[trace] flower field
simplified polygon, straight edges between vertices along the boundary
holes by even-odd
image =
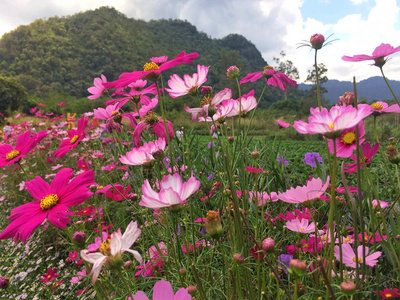
[[[341,97],[338,105],[322,108],[318,83],[315,103],[307,120],[268,120],[276,132],[294,131],[299,135],[315,135],[321,138],[317,141],[284,141],[254,137],[249,134],[260,99],[266,89],[286,89],[297,84],[291,78],[269,66],[249,74],[242,74],[236,66],[228,67],[226,77],[237,84],[237,91],[229,89],[216,90],[206,85],[209,66],[195,65],[198,54],[182,52],[174,58],[154,57],[139,71],[123,73],[114,82],[101,75],[88,90],[90,99],[104,99],[104,105],[79,116],[43,115],[38,104],[24,122],[3,127],[0,146],[0,299],[285,299],[400,299],[400,188],[398,136],[380,142],[379,120],[388,114],[400,114],[398,99],[393,93],[393,102],[357,103],[357,94],[350,91]],[[208,135],[195,135],[190,128],[180,128],[167,118],[166,101],[176,101],[188,94],[198,100],[198,107],[185,107],[181,113],[207,129]],[[382,72],[388,56],[400,50],[383,43],[371,55],[343,56],[350,63],[371,60]],[[192,64],[195,74],[176,74],[163,79],[163,72],[181,64]],[[306,43],[316,54],[328,44],[323,36],[316,34]],[[265,80],[264,90],[257,95],[254,89],[243,95],[241,87],[256,80]]]

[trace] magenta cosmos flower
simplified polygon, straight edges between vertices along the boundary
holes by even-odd
[[[92,284],[94,285],[98,277],[101,270],[103,264],[107,264],[111,265],[118,262],[122,261],[122,253],[127,252],[131,253],[140,264],[142,264],[142,258],[140,254],[135,250],[130,249],[133,244],[141,235],[141,231],[138,227],[136,222],[131,221],[127,227],[123,235],[120,230],[111,234],[111,238],[103,241],[99,249],[100,252],[93,253],[89,253],[89,250],[81,250],[80,254],[83,259],[88,262],[93,264],[93,266],[90,274],[92,277]]]
[[[176,174],[164,176],[162,180],[159,185],[160,187],[159,193],[152,189],[147,178],[142,186],[142,198],[139,205],[147,207],[154,209],[159,209],[165,207],[176,207],[181,205],[187,202],[189,197],[193,194],[199,189],[200,183],[194,176],[190,177],[188,181],[183,183],[180,175],[176,173]]]
[[[309,221],[307,219],[303,219],[299,220],[300,219],[293,219],[295,220],[287,221],[286,223],[284,227],[285,227],[292,231],[300,233],[311,233],[315,232],[315,225],[312,221],[309,225]]]
[[[373,103],[370,106],[373,115],[379,115],[382,113],[400,113],[400,108],[398,104],[394,104],[390,106],[385,102],[381,101],[377,101]],[[366,104],[361,104],[358,106],[369,106]]]
[[[120,113],[119,114],[119,109],[129,100],[127,99],[116,104],[108,105],[105,109],[103,108],[94,109],[94,118],[96,119],[105,120],[106,122],[106,127],[107,129],[111,134],[114,129],[118,131],[119,132],[121,132],[120,123],[122,117]]]
[[[162,280],[155,283],[153,291],[152,300],[191,300],[192,298],[191,296],[185,288],[180,289],[174,294],[171,284],[163,279]],[[149,300],[149,299],[143,291],[138,291],[137,293],[132,295],[133,296],[128,296],[128,300]]]
[[[182,52],[172,60],[159,64],[153,61],[144,65],[143,71],[136,71],[132,72],[124,73],[120,75],[118,80],[111,82],[102,84],[108,89],[113,88],[121,88],[125,87],[134,82],[140,79],[145,78],[152,81],[156,81],[161,73],[161,72],[176,66],[184,63],[188,64],[198,57],[197,53],[186,54],[185,52]]]
[[[19,161],[20,159],[25,157],[28,153],[32,151],[35,146],[45,137],[48,135],[47,131],[42,131],[36,134],[30,135],[32,134],[28,131],[17,137],[15,148],[11,145],[7,144],[0,144],[0,167],[13,164]]]
[[[356,61],[374,60],[374,65],[380,67],[382,67],[386,62],[386,61],[385,57],[400,51],[400,46],[399,46],[395,48],[390,45],[391,44],[386,44],[382,43],[380,46],[376,47],[373,53],[372,52],[372,56],[368,55],[355,55],[351,57],[349,56],[344,56],[343,55],[342,60],[347,61],[358,62]]]
[[[244,78],[240,80],[240,84],[246,83],[250,81],[253,82],[263,77],[265,77],[268,85],[274,86],[274,87],[278,86],[282,91],[286,89],[287,89],[288,84],[289,85],[295,86],[297,83],[286,75],[282,73],[275,71],[273,67],[269,66],[265,66],[263,71],[248,74]]]
[[[368,165],[371,163],[373,157],[377,152],[379,150],[380,144],[375,142],[374,146],[371,146],[369,142],[365,143],[361,145],[362,154],[364,157],[365,164]],[[352,163],[354,164],[345,164],[346,168],[344,168],[344,171],[349,173],[350,174],[354,173],[357,169],[357,163]],[[356,155],[352,155],[351,157],[350,155],[350,159],[357,162],[357,157]],[[360,164],[361,168],[363,166],[363,162],[361,160]]]
[[[378,259],[381,255],[381,251],[374,252],[373,254],[369,255],[368,256],[369,251],[369,247],[365,247],[365,262],[363,262],[363,246],[358,246],[357,250],[358,256],[358,263],[359,265],[364,263],[367,265],[372,267],[376,265],[378,261]],[[352,268],[356,268],[356,256],[350,244],[342,244],[342,260],[343,264],[347,266]],[[334,251],[335,258],[339,261],[340,261],[340,251],[339,246],[335,246]]]
[[[297,204],[298,203],[304,203],[316,200],[320,198],[325,192],[328,187],[330,178],[328,175],[325,185],[320,178],[313,178],[307,182],[306,186],[299,186],[295,188],[291,188],[285,192],[281,193],[280,191],[276,197],[284,202]]]
[[[168,81],[169,88],[164,89],[169,93],[170,97],[175,98],[185,95],[189,94],[194,95],[198,92],[198,88],[207,81],[207,76],[209,67],[198,65],[197,68],[197,73],[194,73],[191,78],[189,75],[184,75],[183,79],[176,74],[172,75]]]
[[[141,147],[133,148],[119,159],[121,163],[129,165],[149,165],[155,159],[163,154],[166,146],[165,138],[159,138],[159,139],[145,143]]]
[[[0,235],[0,239],[7,239],[13,237],[15,241],[21,240],[25,243],[34,230],[38,227],[47,219],[50,223],[59,228],[64,229],[70,220],[67,216],[74,215],[68,208],[81,204],[93,195],[87,187],[95,183],[94,178],[94,173],[92,170],[82,173],[70,181],[74,170],[67,168],[58,171],[50,185],[38,176],[24,185],[35,201],[20,206],[13,209],[9,218],[10,223]]]
[[[368,106],[363,106],[357,109],[352,106],[340,106],[336,105],[331,108],[329,112],[324,106],[321,110],[310,108],[311,115],[308,119],[309,123],[302,121],[295,121],[293,127],[301,134],[322,134],[329,138],[335,138],[339,136],[343,130],[354,127],[367,116],[371,114],[371,108]]]
[[[85,130],[88,124],[88,118],[86,117],[82,117],[78,120],[77,125],[77,129],[72,129],[68,131],[67,130],[68,136],[68,138],[62,140],[58,149],[58,150],[54,151],[53,155],[58,158],[60,158],[64,156],[67,152],[77,147],[78,143],[83,140],[86,135],[86,131]]]
[[[287,123],[283,121],[278,119],[277,121],[276,119],[277,124],[282,128],[286,128],[290,127],[290,123]]]
[[[353,154],[353,150],[355,150],[357,146],[356,139],[356,127],[352,127],[354,128],[347,129],[342,132],[339,137],[333,140],[328,138],[328,147],[330,153],[334,153],[334,141],[336,144],[336,157],[349,157]],[[360,144],[364,142],[365,129],[364,128],[364,123],[361,121],[358,126],[359,130],[359,142]]]
[[[102,96],[104,92],[105,88],[102,84],[107,82],[107,79],[102,73],[101,78],[95,78],[94,81],[94,86],[88,88],[88,92],[93,95],[88,96],[88,99],[94,100]]]

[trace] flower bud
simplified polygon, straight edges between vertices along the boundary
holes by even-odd
[[[339,96],[339,105],[349,105],[353,103],[354,103],[355,99],[355,94],[351,92],[346,92],[341,96]]]
[[[154,157],[155,158],[162,157],[164,153],[164,151],[160,149],[157,150],[152,153],[153,158]]]
[[[179,270],[179,274],[182,275],[186,274],[186,269],[184,268],[180,268]]]
[[[275,241],[271,238],[267,238],[262,241],[261,247],[264,251],[269,252],[273,251],[275,247]]]
[[[210,86],[202,86],[200,90],[203,95],[206,95],[211,94],[212,91],[212,87]]]
[[[9,283],[9,278],[1,276],[0,277],[0,289],[6,289],[8,287]]]
[[[196,287],[192,285],[188,285],[186,289],[187,289],[187,292],[191,295],[193,295],[197,290],[197,288]]]
[[[232,136],[230,136],[226,139],[228,139],[228,141],[232,143],[234,141],[234,137]]]
[[[244,262],[244,258],[242,254],[238,253],[235,253],[233,257],[234,261],[238,264],[242,264]]]
[[[238,67],[234,65],[232,66],[231,66],[227,69],[226,74],[229,77],[227,78],[233,79],[238,78],[240,74],[240,71]]]
[[[80,244],[84,242],[86,238],[86,234],[85,233],[80,231],[76,231],[73,235],[73,240],[78,243]]]
[[[290,272],[291,271],[298,276],[302,276],[306,274],[307,272],[307,264],[304,262],[298,259],[291,259],[289,264],[290,268]]]
[[[123,265],[124,270],[125,269],[128,269],[132,267],[133,263],[133,261],[129,260],[130,261],[126,261]]]
[[[315,34],[311,36],[310,41],[312,48],[317,49],[315,50],[321,49],[325,41],[325,39],[323,35],[321,34]]]
[[[223,234],[223,230],[221,220],[218,212],[217,212],[210,210],[207,214],[206,220],[204,225],[206,229],[206,232],[213,238],[217,239]]]
[[[388,159],[391,163],[395,164],[399,164],[400,162],[400,156],[397,149],[392,145],[390,145],[387,147],[386,154]]]
[[[254,158],[258,158],[260,156],[260,152],[258,151],[253,151],[251,154],[252,157]]]
[[[128,195],[128,199],[130,199],[132,201],[136,201],[138,199],[138,195],[135,193],[129,193]]]
[[[344,281],[346,282],[342,282],[340,285],[341,290],[346,294],[352,294],[356,289],[356,284],[352,281]]]
[[[395,236],[395,238],[398,242],[400,239],[400,234],[399,234]]]

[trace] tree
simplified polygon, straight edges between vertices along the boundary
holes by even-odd
[[[21,108],[22,104],[27,101],[27,94],[25,88],[19,83],[15,80],[11,78],[5,77],[0,77],[0,111],[6,116],[10,116],[12,112],[17,110]]]
[[[313,83],[313,84],[308,93],[305,99],[303,99],[302,104],[303,109],[304,113],[308,113],[311,107],[317,107],[317,94],[316,75],[315,68],[308,71],[308,75],[305,82],[309,82]],[[327,93],[327,89],[322,86],[322,84],[328,81],[327,72],[328,71],[326,67],[322,62],[318,66],[318,75],[320,90],[322,106],[327,106],[330,102],[324,98],[323,94]]]

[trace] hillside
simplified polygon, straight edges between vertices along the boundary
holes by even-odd
[[[243,73],[254,72],[267,64],[256,47],[242,36],[233,34],[221,39],[212,39],[204,33],[197,31],[196,27],[186,21],[169,19],[146,22],[129,18],[109,6],[65,17],[53,17],[46,20],[39,19],[26,26],[20,26],[15,30],[4,35],[0,41],[0,75],[13,77],[25,86],[30,95],[44,96],[52,92],[63,92],[75,97],[84,97],[88,95],[86,91],[92,84],[94,78],[104,74],[110,80],[115,80],[120,73],[141,69],[150,57],[166,55],[172,58],[182,51],[199,53],[199,58],[192,66],[184,65],[174,68],[173,72],[187,72],[191,74],[196,71],[195,64],[211,65],[208,84],[220,89],[232,83],[226,83],[225,71],[228,66],[235,64],[241,68]],[[263,81],[258,84],[263,86]]]
[[[358,98],[360,99],[364,98],[371,102],[375,100],[393,100],[393,97],[384,80],[382,77],[376,76],[378,77],[372,77],[361,81],[357,83],[357,88]],[[353,86],[352,82],[333,80],[329,80],[322,85],[329,91],[323,96],[333,104],[338,103],[338,97],[342,95],[346,92],[353,91]],[[400,81],[388,80],[393,90],[397,97],[400,97]],[[299,84],[299,90],[306,90],[310,89],[311,85],[307,84]]]

